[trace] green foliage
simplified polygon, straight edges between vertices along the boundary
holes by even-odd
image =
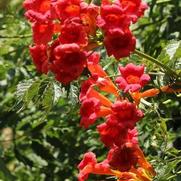
[[[181,77],[181,71],[180,73],[181,67],[181,41],[170,41],[168,45],[164,47],[164,48],[161,52],[158,58],[158,60],[159,60],[164,64],[165,64],[174,70],[175,70],[177,75]]]
[[[53,75],[41,76],[37,73],[29,55],[28,47],[31,43],[31,34],[29,25],[25,21],[21,4],[23,0],[9,1],[0,1],[0,107],[0,126],[1,130],[0,139],[0,179],[4,181],[15,180],[26,181],[71,181],[76,180],[77,171],[76,167],[80,160],[83,153],[89,150],[95,152],[98,156],[98,160],[102,160],[105,156],[106,150],[102,144],[98,141],[98,134],[95,130],[95,126],[88,130],[81,129],[79,125],[79,110],[78,93],[80,89],[80,80],[73,82],[70,86],[64,87],[54,80]],[[146,53],[155,57],[165,66],[163,67],[151,62],[146,58],[133,54],[128,58],[122,60],[119,64],[125,65],[126,62],[144,63],[152,78],[151,87],[158,87],[175,82],[180,82],[181,68],[181,44],[179,40],[181,36],[180,28],[181,20],[181,1],[159,0],[149,0],[150,8],[147,12],[145,17],[140,19],[139,23],[133,26],[134,32],[138,40],[138,48]],[[181,126],[180,122],[181,114],[181,94],[172,94],[168,95],[161,93],[157,97],[146,100],[142,100],[141,107],[145,112],[145,118],[138,124],[139,134],[139,141],[146,155],[157,171],[157,175],[154,181],[180,181],[181,177],[181,146],[179,141],[181,138]],[[108,58],[102,51],[102,64],[105,70],[113,77],[118,74],[117,69],[118,63],[112,57]],[[110,178],[101,177],[102,180],[114,180]],[[94,176],[89,180],[101,180]],[[171,75],[167,68],[173,71]],[[101,1],[95,1],[97,4]]]
[[[16,106],[20,105],[28,107],[27,106],[31,103],[33,103],[38,108],[48,112],[49,111],[51,110],[53,106],[56,102],[60,95],[63,96],[63,92],[57,83],[52,81],[52,80],[45,76],[43,77],[42,75],[42,77],[36,80],[34,80],[30,79],[19,83],[17,86],[17,92],[16,90],[17,99],[18,101]],[[20,110],[23,108],[22,106]]]

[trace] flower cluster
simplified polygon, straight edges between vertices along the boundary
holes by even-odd
[[[50,70],[54,74],[56,79],[62,83],[67,84],[79,77],[87,65],[87,58],[89,55],[89,51],[97,47],[100,40],[97,36],[96,32],[102,32],[103,38],[102,42],[105,46],[109,56],[113,55],[117,59],[127,56],[135,49],[135,43],[136,41],[129,28],[131,24],[136,22],[138,18],[142,15],[147,7],[147,5],[139,0],[116,0],[113,2],[110,0],[102,0],[101,6],[98,6],[92,3],[89,4],[81,0],[25,0],[23,5],[26,11],[25,15],[31,24],[33,33],[33,44],[30,48],[30,52],[34,63],[38,71],[38,72],[47,74]]]
[[[25,16],[31,24],[33,33],[33,44],[30,48],[30,52],[37,69],[40,73],[45,73],[52,72],[57,80],[64,84],[68,84],[79,77],[86,67],[92,75],[82,83],[79,97],[81,104],[80,112],[81,118],[80,125],[85,128],[88,128],[95,123],[98,118],[103,118],[105,121],[97,126],[97,130],[103,143],[108,149],[107,158],[98,164],[95,153],[90,152],[86,153],[78,166],[80,171],[78,177],[78,181],[85,181],[88,177],[90,173],[115,176],[118,181],[151,181],[155,174],[154,170],[150,164],[145,158],[143,153],[140,148],[137,137],[138,133],[136,127],[136,123],[142,119],[144,114],[138,107],[141,98],[156,95],[160,92],[155,89],[150,91],[140,92],[143,87],[150,81],[150,76],[144,73],[144,66],[137,66],[131,63],[123,67],[119,67],[120,74],[115,80],[116,86],[103,69],[99,63],[100,55],[93,50],[103,44],[107,51],[108,56],[113,56],[118,60],[123,57],[127,57],[135,48],[136,40],[130,29],[130,25],[137,22],[138,18],[142,16],[148,5],[140,0],[102,0],[100,7],[92,3],[87,3],[82,0],[24,0],[24,6],[26,10]],[[129,96],[133,99],[131,102]]]
[[[24,5],[26,11],[25,15],[30,22],[31,22],[33,34],[33,39],[34,45],[30,47],[30,52],[38,71],[42,73],[48,73],[49,70],[54,73],[57,80],[65,84],[70,82],[78,77],[86,66],[86,62],[88,51],[90,45],[89,36],[94,36],[96,32],[96,18],[98,14],[99,9],[97,5],[92,4],[88,4],[79,0],[57,0],[53,1],[49,0],[25,0]]]
[[[116,80],[118,87],[115,85],[98,63],[96,64],[93,62],[98,62],[98,54],[93,54],[88,61],[88,68],[91,73],[91,77],[82,84],[80,96],[81,106],[80,110],[81,118],[80,125],[86,128],[95,123],[96,120],[101,117],[105,119],[105,121],[97,126],[97,130],[100,136],[100,139],[109,150],[107,157],[103,162],[97,164],[96,156],[91,152],[86,153],[83,159],[79,165],[80,172],[78,177],[80,181],[85,181],[90,173],[97,174],[113,175],[117,177],[119,181],[125,180],[134,181],[151,181],[155,173],[151,165],[146,160],[139,146],[137,136],[136,123],[144,116],[143,112],[139,109],[136,101],[131,102],[125,97],[119,95],[121,90],[130,94],[134,100],[134,94],[137,93],[150,79],[149,75],[144,74],[144,66],[137,66],[133,64],[129,64],[124,67],[119,67],[121,74]],[[109,94],[115,95],[114,96],[113,102],[108,99]],[[98,90],[105,92],[107,96],[101,94]]]
[[[132,34],[129,28],[131,24],[136,22],[139,17],[144,13],[145,9],[147,9],[147,4],[142,2],[140,1],[142,0],[116,0],[112,2],[108,0],[103,0],[101,5],[100,14],[97,19],[98,19],[98,27],[102,29],[104,33],[104,42],[108,55],[114,55],[115,59],[120,59],[121,57],[125,57],[129,56],[130,52],[134,51],[135,47],[136,40],[134,36]]]

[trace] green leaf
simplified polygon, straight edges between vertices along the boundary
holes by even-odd
[[[164,48],[160,54],[158,58],[161,62],[162,60],[162,63],[169,65],[169,66],[174,69],[176,68],[176,64],[179,60],[180,62],[181,56],[181,41],[170,41]]]
[[[68,98],[70,99],[71,104],[75,105],[76,104],[78,103],[78,99],[79,91],[78,87],[74,86],[76,85],[71,84],[69,90]]]
[[[21,162],[22,162],[26,165],[31,166],[29,167],[33,167],[33,161],[32,161],[28,158],[19,152],[18,149],[14,148],[16,149],[14,150],[16,158]]]
[[[4,176],[4,180],[5,179],[8,181],[12,181],[16,180],[16,177],[11,174],[11,173],[7,168],[2,158],[0,158],[0,172],[2,172]]]
[[[54,158],[47,148],[46,148],[41,144],[37,141],[32,141],[32,145],[31,145],[34,152],[39,156],[45,160],[52,161],[50,160],[54,160]]]
[[[19,83],[17,87],[16,96],[17,94],[18,103],[23,103],[23,106],[21,107],[25,107],[27,106],[31,103],[33,103],[35,106],[47,111],[50,111],[56,99],[56,102],[59,96],[60,98],[60,95],[57,95],[57,89],[55,89],[54,84],[51,79],[50,79],[46,77],[40,77],[39,79],[35,80],[27,80]]]

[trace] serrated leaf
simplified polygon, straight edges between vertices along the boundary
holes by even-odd
[[[50,111],[54,103],[55,98],[55,94],[54,83],[49,79],[45,77],[46,78],[41,78],[37,80],[29,80],[19,83],[17,87],[17,91],[16,94],[18,99],[18,103],[22,102],[24,105],[25,106],[29,105],[31,102],[35,104],[34,105],[44,110],[49,111]]]
[[[31,85],[25,93],[25,95],[24,100],[27,105],[31,102],[29,101],[33,101],[33,98],[34,100],[38,92],[41,82],[40,80],[37,80],[33,82],[32,83]]]
[[[44,91],[42,102],[42,104],[43,108],[47,110],[48,111],[52,108],[54,101],[54,90],[53,83],[49,82],[46,87]]]
[[[18,102],[25,101],[26,97],[26,95],[29,89],[32,85],[33,84],[33,80],[31,79],[32,80],[27,80],[19,83],[17,86],[16,94]]]
[[[66,97],[66,93],[67,94],[65,89],[60,86],[59,84],[55,83],[53,84],[54,88],[54,103],[56,103],[59,99],[61,97]]]
[[[71,103],[74,105],[78,103],[78,99],[79,91],[78,87],[74,86],[76,85],[71,84],[69,89],[69,93],[68,98],[69,98]]]
[[[175,69],[175,65],[179,58],[180,60],[181,56],[181,41],[170,41],[167,45],[162,51],[159,56],[158,59],[164,63],[165,64],[169,65],[170,67]]]

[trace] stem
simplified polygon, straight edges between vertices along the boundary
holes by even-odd
[[[8,36],[4,36],[0,35],[1,40],[2,39],[6,39],[11,38],[9,39],[13,38],[11,39],[16,38],[14,39],[19,38],[29,38],[33,35],[29,34],[25,34],[27,35],[22,35]]]
[[[155,3],[158,4],[159,4],[171,2],[171,0],[159,0]]]
[[[167,70],[167,71],[169,74],[175,76],[173,77],[178,77],[178,76],[175,71],[174,71],[171,69],[166,65],[162,63],[156,59],[152,57],[151,56],[144,53],[138,50],[135,50],[134,53],[141,57],[142,57],[150,61],[163,68],[166,70]]]

